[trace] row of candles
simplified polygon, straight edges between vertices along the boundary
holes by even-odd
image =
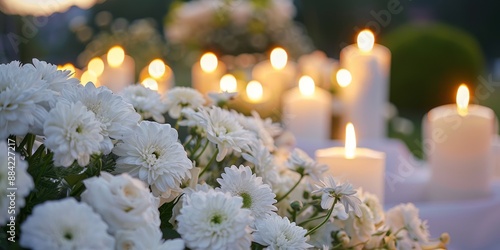
[[[388,84],[391,55],[389,49],[376,43],[372,32],[365,30],[359,33],[356,44],[345,47],[340,54],[340,67],[335,76],[340,88],[339,97],[342,103],[342,126],[346,126],[346,148],[329,148],[316,151],[317,160],[330,166],[330,173],[350,182],[355,186],[375,194],[383,201],[385,172],[385,154],[368,148],[356,148],[355,127],[357,138],[363,140],[384,139],[386,135],[386,123],[384,114],[388,98]],[[278,110],[282,108],[284,124],[296,136],[306,138],[310,141],[330,139],[332,108],[332,94],[315,84],[321,76],[321,72],[308,72],[297,80],[298,65],[288,59],[286,51],[281,48],[276,48],[271,52],[269,60],[262,61],[254,66],[251,73],[252,79],[246,85],[227,72],[227,66],[212,53],[206,53],[192,68],[192,85],[203,94],[211,92],[239,92],[243,101],[259,107],[263,110]],[[465,87],[461,87],[457,95],[457,105],[447,105],[430,110],[424,121],[425,139],[432,142],[432,147],[428,148],[427,155],[432,174],[429,186],[429,199],[434,200],[443,200],[482,197],[490,193],[490,180],[492,172],[492,141],[497,132],[495,115],[491,109],[477,105],[468,105],[469,94]],[[80,74],[82,82],[92,81],[98,85],[105,85],[116,93],[134,81],[134,60],[119,47],[113,47],[105,56],[93,58],[84,72]],[[139,78],[142,84],[163,94],[173,85],[173,75],[171,70],[163,61],[156,59],[142,70]]]

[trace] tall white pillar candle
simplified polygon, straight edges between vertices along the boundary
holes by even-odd
[[[210,92],[219,92],[219,84],[221,77],[225,74],[226,70],[226,66],[223,62],[219,61],[216,55],[210,52],[208,52],[201,57],[199,62],[195,63],[192,68],[192,82],[193,88],[197,89],[200,92],[205,95]]]
[[[107,87],[115,93],[119,92],[128,86],[135,83],[135,65],[134,61],[130,56],[126,55],[124,50],[119,46],[115,46],[110,49],[107,54],[104,61],[104,69],[102,75],[97,79],[102,85]]]

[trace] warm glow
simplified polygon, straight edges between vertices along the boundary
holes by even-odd
[[[218,65],[218,61],[217,57],[214,53],[208,52],[203,55],[200,60],[200,65],[203,71],[206,72],[210,73],[215,71],[216,70]]]
[[[220,81],[220,90],[223,92],[229,92],[229,93],[238,91],[237,90],[237,82],[236,78],[232,75],[231,74],[227,74],[223,76]]]
[[[256,81],[250,81],[247,86],[246,88],[246,92],[249,99],[253,102],[258,102],[262,100],[263,98],[263,88],[260,82]]]
[[[350,72],[348,70],[344,69],[339,69],[336,75],[336,77],[337,81],[340,87],[346,87],[350,84],[352,80],[352,76]]]
[[[348,159],[353,159],[355,158],[356,146],[356,139],[354,127],[352,123],[348,123],[346,126],[345,153],[345,157]]]
[[[314,95],[315,89],[315,84],[313,79],[309,76],[302,76],[299,81],[299,89],[301,94],[305,96],[310,96]]]
[[[62,70],[62,71],[66,70],[70,71],[73,76],[74,76],[74,75],[76,71],[75,67],[70,63],[68,63],[62,66],[58,66],[57,68],[58,70]]]
[[[466,85],[462,83],[458,89],[456,99],[458,113],[463,116],[467,114],[468,112],[468,105],[470,97],[469,91]]]
[[[107,56],[107,60],[108,64],[112,67],[119,67],[124,61],[125,57],[125,53],[122,47],[118,46],[114,46],[108,51]]]
[[[160,59],[155,59],[149,64],[148,69],[149,75],[153,77],[154,78],[160,78],[164,75],[166,70],[165,63]]]
[[[90,71],[85,71],[82,75],[80,79],[81,84],[85,86],[88,82],[91,82],[95,84],[93,85],[97,85],[97,77],[94,72]]]
[[[97,57],[96,57],[92,59],[91,59],[88,64],[88,71],[90,71],[94,73],[94,75],[99,76],[103,73],[104,69],[104,63],[101,58]]]
[[[374,35],[370,30],[366,29],[364,30],[362,30],[358,35],[357,40],[357,44],[359,49],[364,52],[368,52],[371,51],[374,45],[375,39]]]
[[[270,60],[272,67],[276,70],[280,70],[284,68],[286,66],[288,58],[287,52],[282,48],[278,47],[278,48],[273,49],[270,55]]]
[[[158,84],[156,80],[152,78],[148,77],[149,78],[145,78],[141,83],[144,87],[149,88],[149,89],[157,91],[158,89]]]

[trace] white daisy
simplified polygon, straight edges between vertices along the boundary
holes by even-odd
[[[196,90],[192,88],[184,87],[173,87],[170,91],[166,93],[166,103],[169,116],[175,119],[179,118],[181,114],[182,109],[188,107],[194,109],[202,106],[206,102],[202,94]]]
[[[292,152],[289,158],[288,163],[289,168],[295,172],[309,176],[314,180],[319,181],[324,173],[328,170],[328,166],[324,164],[320,164],[315,161],[311,158],[303,151],[301,149],[295,148]]]
[[[43,124],[48,112],[42,104],[51,99],[53,95],[52,91],[47,89],[47,83],[40,79],[39,75],[20,66],[20,62],[14,61],[8,64],[0,64],[0,139],[4,139],[11,135],[15,135],[24,136],[29,132],[41,135]]]
[[[273,155],[269,151],[267,147],[261,143],[255,143],[250,146],[250,149],[248,153],[242,153],[243,158],[254,165],[255,167],[254,169],[256,174],[262,178],[263,183],[267,184],[272,187],[274,183],[276,183],[279,176],[274,159]]]
[[[99,153],[99,144],[103,139],[99,122],[96,120],[95,115],[84,106],[81,102],[69,103],[61,101],[49,113],[44,125],[44,132],[46,139],[44,143],[54,154],[54,165],[68,167],[76,160],[80,166],[86,166],[89,162],[91,154]]]
[[[417,208],[411,202],[406,204],[401,204],[388,210],[385,215],[386,219],[386,225],[388,225],[393,232],[399,231],[402,235],[406,232],[410,239],[422,243],[427,243],[429,240],[429,233],[427,223],[426,221],[422,221],[419,217],[419,212]],[[400,237],[400,234],[395,235]],[[404,230],[400,231],[403,227]]]
[[[105,87],[96,88],[93,83],[87,83],[84,88],[79,88],[79,91],[63,91],[62,97],[72,102],[81,102],[91,111],[95,114],[96,119],[100,122],[101,132],[104,138],[100,145],[100,149],[103,154],[109,154],[113,147],[112,139],[121,139],[130,134],[140,120],[140,115],[136,113],[132,105],[126,102],[121,96],[114,94],[110,90]]]
[[[256,138],[262,141],[262,142],[267,148],[271,152],[275,150],[274,140],[272,136],[268,132],[265,128],[265,124],[258,114],[258,113],[254,112],[255,116],[246,116],[233,110],[232,112],[237,119],[239,123],[243,126],[243,128],[253,133]]]
[[[370,210],[372,212],[373,218],[375,225],[379,225],[382,224],[385,218],[384,210],[377,196],[367,192],[363,192],[362,190],[358,190],[358,195],[360,199]]]
[[[373,215],[369,207],[362,203],[359,207],[361,211],[361,216],[357,216],[351,211],[348,218],[344,222],[344,228],[345,232],[349,235],[350,239],[348,246],[353,247],[362,243],[367,243],[375,232],[375,224],[373,219]]]
[[[71,71],[67,70],[61,71],[63,70],[58,70],[56,65],[51,64],[44,61],[41,61],[33,57],[32,64],[26,64],[22,66],[26,68],[35,72],[39,75],[41,79],[47,82],[48,88],[58,93],[59,93],[65,88],[71,85],[76,86],[80,84],[79,80],[73,77]]]
[[[322,193],[321,202],[321,207],[324,209],[329,209],[333,204],[335,199],[341,202],[344,206],[347,214],[352,207],[356,216],[361,216],[362,212],[360,206],[362,202],[359,198],[355,196],[356,192],[351,184],[347,183],[344,183],[340,185],[337,185],[333,177],[329,175],[326,179],[321,181],[320,184],[315,186],[319,189],[312,192],[313,193]]]
[[[106,172],[101,172],[101,177],[94,177],[84,180],[86,190],[81,194],[82,201],[90,205],[96,212],[100,214],[109,226],[112,233],[125,229],[134,229],[140,227],[149,225],[160,226],[159,216],[157,207],[158,199],[152,196],[149,190],[144,183],[125,174],[114,176]]]
[[[114,240],[107,232],[108,226],[104,222],[99,215],[94,212],[91,207],[84,203],[79,203],[71,197],[63,200],[52,201],[48,201],[35,207],[32,213],[21,226],[21,237],[20,242],[21,246],[35,250],[54,249],[89,249],[114,249]]]
[[[240,153],[249,149],[249,146],[255,138],[252,133],[244,129],[235,118],[233,114],[226,110],[214,106],[206,109],[200,109],[198,113],[193,114],[200,119],[201,125],[205,128],[207,135],[207,139],[211,142],[217,145],[218,153],[215,159],[219,162],[223,160],[226,155],[230,154],[234,151]]]
[[[250,210],[242,208],[244,200],[240,197],[235,197],[227,193],[218,192],[210,189],[208,192],[199,191],[193,193],[184,199],[180,214],[177,218],[178,224],[178,231],[189,248],[194,250],[201,249],[211,249],[215,250],[224,249],[230,250],[235,249],[249,249],[251,244],[252,239],[250,226],[253,222],[253,218],[250,214]]]
[[[226,105],[229,101],[234,100],[238,93],[236,92],[208,92],[207,95],[209,99],[211,104],[216,105],[221,107]]]
[[[166,106],[161,99],[161,95],[155,91],[138,84],[126,87],[120,94],[127,102],[133,105],[136,111],[140,114],[143,119],[153,118],[156,122],[163,123],[166,121],[163,115],[166,111]]]
[[[150,185],[154,195],[166,198],[170,196],[172,190],[176,190],[180,191],[180,183],[185,179],[191,177],[189,170],[193,167],[192,163],[183,147],[178,141],[178,132],[168,124],[159,124],[155,122],[142,121],[133,133],[123,139],[123,142],[117,144],[113,151],[118,157],[116,164],[116,172],[121,173],[126,172]]]
[[[268,185],[262,183],[262,178],[252,174],[250,167],[241,165],[237,167],[234,165],[229,168],[226,166],[225,171],[217,181],[221,185],[219,189],[223,192],[228,192],[235,196],[240,196],[243,200],[243,208],[251,209],[252,215],[256,220],[272,213],[278,209],[272,205],[276,202],[275,198],[276,196]]]
[[[15,213],[18,214],[20,210],[25,204],[25,198],[30,192],[34,186],[33,180],[31,176],[27,171],[28,163],[20,158],[19,154],[12,155],[11,153],[14,153],[14,150],[7,147],[7,143],[4,141],[0,141],[0,164],[0,224],[4,225],[9,219],[12,214],[9,214],[9,205],[11,197],[15,197]],[[15,186],[10,185],[9,177],[14,174],[15,178]],[[13,192],[7,189],[14,187],[18,189]],[[8,158],[13,157],[15,158],[9,160]]]
[[[305,235],[307,231],[301,227],[297,226],[294,221],[291,224],[287,217],[281,217],[277,215],[271,215],[261,220],[257,220],[255,223],[254,241],[268,248],[265,248],[270,250],[281,249],[307,249],[313,247],[307,243],[308,239]]]
[[[149,226],[144,226],[131,230],[120,230],[115,233],[116,246],[115,247],[116,250],[146,250],[144,249],[153,250],[184,250],[184,243],[182,239],[170,241],[165,241],[161,238],[163,237],[161,230],[157,227]]]

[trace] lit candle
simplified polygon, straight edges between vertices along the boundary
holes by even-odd
[[[381,139],[386,137],[386,127],[385,112],[388,101],[388,89],[390,64],[391,56],[390,52],[386,47],[374,43],[375,39],[373,33],[368,30],[362,30],[358,36],[356,45],[349,45],[342,50],[340,56],[340,61],[341,67],[349,71],[352,76],[352,83],[342,88],[339,92],[339,96],[343,103],[344,111],[342,125],[351,122],[356,125],[359,140],[370,139]]]
[[[146,83],[155,83],[153,84],[157,86],[152,88],[152,84],[148,84],[148,87],[155,90],[161,94],[163,94],[174,85],[174,77],[172,69],[160,59],[153,59],[140,73],[139,79],[142,85],[146,80]]]
[[[297,137],[316,141],[329,139],[331,131],[332,101],[332,97],[330,93],[320,88],[317,88],[312,78],[308,76],[302,76],[299,81],[299,86],[286,92],[283,97],[283,119],[287,129]]]
[[[113,46],[108,52],[105,58],[104,69],[102,73],[99,77],[100,84],[107,87],[115,93],[119,92],[129,85],[133,84],[135,81],[135,65],[134,61],[130,56],[126,55],[122,47],[118,46]]]
[[[455,200],[484,197],[488,196],[492,190],[490,186],[493,162],[492,146],[494,137],[497,132],[495,124],[496,120],[494,112],[489,108],[478,105],[469,104],[469,90],[464,84],[459,87],[457,93],[456,104],[444,105],[433,109],[429,112],[424,120],[424,136],[426,143],[426,153],[431,171],[431,182],[429,186],[429,199],[434,200]]]
[[[199,62],[195,63],[192,68],[192,80],[193,88],[197,89],[201,93],[206,95],[209,92],[218,92],[219,88],[219,84],[221,77],[226,73],[226,67],[224,63],[218,60],[217,56],[214,53],[208,52],[201,57]]]
[[[220,91],[223,92],[230,92],[228,93],[236,92],[237,90],[237,79],[231,74],[227,74],[223,76],[220,81]]]
[[[356,188],[360,187],[364,190],[377,196],[383,204],[384,198],[384,182],[385,160],[385,153],[365,148],[357,148],[354,127],[351,122],[346,125],[346,136],[345,147],[338,147],[316,150],[316,159],[318,163],[325,164],[329,166],[328,174],[335,176],[341,180],[349,182]]]
[[[82,73],[81,70],[77,69],[74,65],[70,63],[67,63],[61,66],[59,64],[57,67],[58,70],[67,70],[71,72],[71,76],[69,77],[76,78],[80,78]]]
[[[247,100],[253,103],[260,103],[264,100],[264,96],[263,87],[261,83],[257,81],[253,80],[254,81],[251,81],[247,84],[246,91]]]
[[[332,86],[332,80],[331,78],[332,74],[336,72],[338,67],[338,61],[327,57],[327,55],[323,52],[318,50],[308,54],[302,55],[298,60],[298,66],[301,74],[310,76],[314,81],[317,86],[329,90]]]
[[[156,80],[150,77],[146,78],[141,82],[141,86],[142,85],[145,87],[155,91],[158,91],[158,84]]]

